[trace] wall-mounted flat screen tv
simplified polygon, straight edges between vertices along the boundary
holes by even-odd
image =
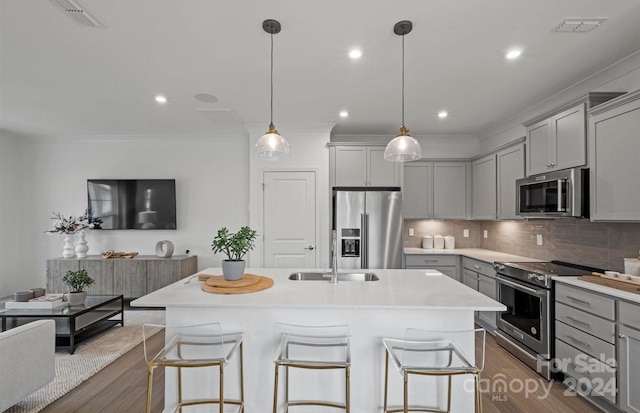
[[[174,179],[88,179],[87,183],[88,195],[88,212],[91,220],[95,221],[97,229],[113,230],[124,229],[159,230],[173,230],[177,228],[176,221],[176,192]]]

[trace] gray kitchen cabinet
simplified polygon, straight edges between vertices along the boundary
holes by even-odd
[[[562,361],[559,367],[565,375],[572,378],[567,382],[582,394],[588,394],[595,399],[599,398],[615,405],[617,401],[617,370],[615,337],[611,333],[615,331],[615,307],[616,303],[615,298],[576,287],[558,283],[556,287],[555,310],[555,343],[556,351],[555,358]]]
[[[405,254],[405,269],[435,269],[450,277],[457,281],[460,281],[459,270],[459,255],[450,255],[442,254],[444,255],[428,254]]]
[[[503,148],[496,152],[472,161],[472,219],[523,219],[516,215],[516,179],[524,177],[524,143],[520,143]]]
[[[526,170],[527,176],[550,171],[582,166],[587,164],[587,152],[586,113],[587,109],[619,96],[621,93],[597,92],[592,92],[573,101],[555,111],[525,123],[526,131]]]
[[[496,201],[497,197],[496,178],[496,154],[492,154],[476,160],[472,161],[472,208],[471,219],[496,219]]]
[[[121,258],[115,259],[104,259],[100,256],[89,256],[83,259],[69,258],[57,258],[47,260],[47,292],[52,293],[62,293],[67,291],[66,285],[62,282],[62,278],[67,271],[84,268],[95,281],[94,285],[87,288],[88,294],[121,294],[126,298],[134,298],[142,296],[197,272],[197,256],[174,256],[170,258],[161,258],[154,256],[145,256],[139,255],[132,259]]]
[[[407,163],[404,167],[403,206],[403,214],[405,218],[418,219],[467,219],[467,162],[419,162]]]
[[[525,148],[523,143],[501,149],[496,155],[497,173],[496,171],[497,189],[497,206],[496,217],[499,219],[522,219],[521,216],[516,215],[516,199],[517,195],[516,188],[516,180],[525,177]]]
[[[640,163],[638,159],[640,152],[640,140],[637,135],[640,128],[640,90],[610,101],[589,111],[589,139],[590,191],[591,221],[640,221],[640,175]]]
[[[433,213],[436,219],[467,219],[467,163],[463,162],[435,162],[433,171],[434,179],[433,188],[434,194],[433,198],[434,202]]]
[[[402,167],[400,163],[396,162],[391,162],[384,160],[384,151],[387,146],[382,144],[378,145],[346,144],[335,145],[329,145],[330,153],[330,178],[331,186],[402,186]]]
[[[411,162],[404,165],[403,208],[403,217],[406,219],[421,219],[433,217],[433,163],[429,162]]]
[[[579,166],[586,164],[586,104],[581,103],[556,115],[527,127],[527,139],[528,151],[527,174],[529,175]]]
[[[640,413],[640,392],[638,392],[638,383],[640,383],[640,305],[637,305],[625,302],[619,302],[619,334],[618,338],[619,366],[619,394],[620,398],[619,402],[621,411],[632,413]]]
[[[473,289],[497,301],[497,290],[496,273],[491,263],[466,257],[462,257],[462,271],[463,283]],[[493,311],[485,311],[481,312],[476,312],[476,322],[482,326],[492,334],[496,329],[496,321],[497,313]]]

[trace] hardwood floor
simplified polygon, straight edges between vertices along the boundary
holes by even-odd
[[[485,413],[567,413],[572,412],[595,413],[600,411],[580,396],[565,395],[566,387],[560,383],[549,383],[496,344],[493,336],[487,335],[486,360],[483,379],[489,379],[489,385],[483,388],[483,405]],[[142,343],[62,398],[43,409],[41,413],[136,413],[145,411],[146,383],[146,366],[143,356]],[[155,375],[152,412],[157,413],[162,412],[164,385],[163,369],[158,369]],[[160,333],[154,336],[149,343],[158,351],[164,342],[164,335]],[[504,380],[507,384],[506,391],[492,387],[499,380]],[[527,385],[532,390],[528,393],[523,389],[519,391],[519,382]],[[266,407],[263,412],[247,412],[250,413],[264,413],[271,410]],[[552,389],[546,394],[550,385]]]

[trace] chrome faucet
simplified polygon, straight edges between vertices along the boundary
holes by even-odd
[[[338,283],[338,256],[337,235],[337,231],[333,229],[332,236],[332,262],[331,279],[331,283]]]

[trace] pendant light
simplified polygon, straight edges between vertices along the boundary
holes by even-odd
[[[279,22],[272,19],[268,19],[263,22],[263,30],[271,35],[271,65],[270,70],[271,74],[270,83],[270,121],[269,128],[266,134],[259,138],[255,145],[256,157],[267,160],[277,160],[287,156],[291,153],[288,142],[277,131],[273,123],[273,35],[281,32],[281,26]]]
[[[422,158],[422,152],[421,147],[417,140],[410,136],[410,131],[405,127],[404,120],[404,108],[405,100],[404,96],[405,84],[405,74],[404,63],[405,59],[404,46],[404,36],[412,31],[412,22],[404,20],[395,24],[394,29],[394,33],[402,37],[402,124],[398,135],[388,143],[384,153],[384,159],[388,161],[401,162],[414,161]]]

